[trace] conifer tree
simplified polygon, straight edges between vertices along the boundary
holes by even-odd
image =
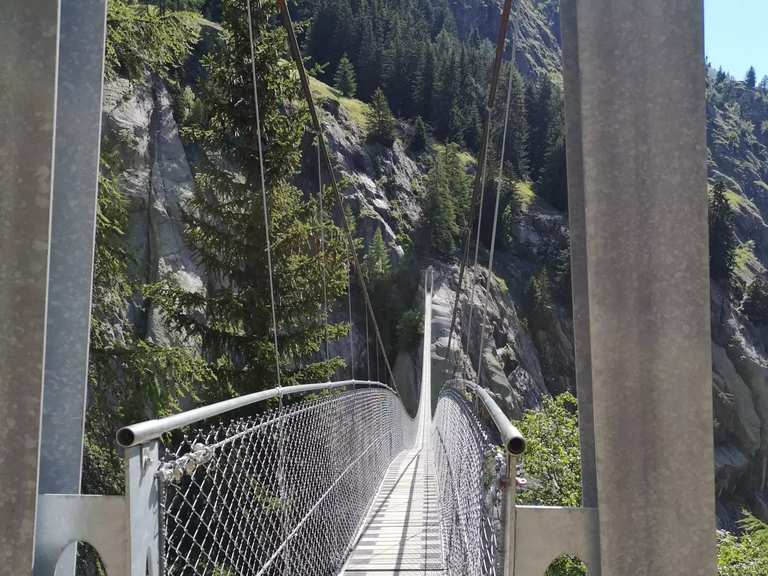
[[[726,80],[727,76],[725,72],[722,68],[719,68],[716,74],[715,84],[720,84]]]
[[[736,240],[733,222],[733,214],[726,196],[726,187],[724,182],[718,181],[714,186],[710,197],[709,218],[710,273],[713,279],[729,286],[734,272]]]
[[[448,141],[461,145],[464,145],[464,131],[463,114],[458,104],[455,100],[449,109],[448,122]]]
[[[745,80],[747,87],[753,89],[756,87],[756,73],[755,68],[751,66],[748,71]]]
[[[334,85],[345,97],[354,97],[357,89],[357,85],[355,71],[345,52],[339,62],[334,79]]]
[[[379,87],[374,93],[373,98],[366,116],[367,121],[368,137],[371,141],[383,144],[389,146],[394,142],[395,136],[395,120],[390,109],[387,99],[382,90]]]
[[[368,279],[374,283],[386,277],[390,270],[390,261],[388,251],[382,235],[381,228],[377,227],[370,244],[366,258],[366,268]]]
[[[528,153],[529,129],[526,111],[525,94],[525,86],[522,78],[515,68],[510,66],[506,72],[513,75],[511,87],[510,108],[505,159],[511,168],[515,177],[522,179],[526,178],[529,172]],[[502,99],[506,99],[506,92],[500,90],[496,107],[497,113],[497,120],[494,125],[501,127],[504,125],[503,118],[505,103]],[[497,137],[497,142],[501,139]]]
[[[768,324],[768,281],[758,276],[748,287],[742,307],[742,310],[752,323],[759,325],[764,325]]]
[[[203,157],[195,179],[195,193],[186,215],[187,237],[210,277],[205,292],[187,292],[169,280],[156,290],[156,300],[173,324],[199,343],[215,377],[220,397],[275,385],[275,351],[272,341],[270,296],[261,191],[261,179],[251,66],[251,56],[245,0],[223,0],[222,7],[223,40],[204,61],[206,79],[203,89],[207,104],[208,123],[194,132]],[[325,273],[328,296],[332,301],[347,290],[346,251],[338,228],[326,217],[318,218],[315,201],[308,201],[291,182],[300,162],[301,140],[309,118],[305,108],[298,106],[286,115],[285,102],[303,102],[297,80],[290,67],[280,64],[285,55],[275,48],[287,44],[284,30],[267,22],[277,13],[274,0],[253,5],[256,74],[264,145],[264,171],[272,241],[272,260],[277,301],[278,334],[283,383],[323,380],[341,366],[339,358],[300,367],[319,350],[325,334],[321,319],[322,288],[317,279]],[[321,226],[325,232],[325,258],[319,257],[318,240]],[[346,325],[330,325],[331,339],[346,333]]]
[[[420,116],[418,116],[414,124],[414,134],[410,144],[410,149],[414,152],[418,154],[425,150],[427,145],[427,132],[425,124]]]
[[[456,219],[456,206],[452,197],[449,176],[446,163],[450,152],[447,148],[435,157],[434,162],[426,178],[426,189],[423,210],[423,219],[422,224],[430,250],[435,254],[444,257],[451,256],[455,250],[455,239],[460,232]]]
[[[563,211],[567,211],[568,205],[567,176],[567,168],[564,139],[560,138],[555,144],[552,150],[548,152],[546,162],[541,172],[540,178],[536,185],[537,194],[548,200],[553,206]]]

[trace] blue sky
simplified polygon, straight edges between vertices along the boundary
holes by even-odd
[[[708,59],[716,70],[720,66],[739,80],[744,77],[750,65],[755,67],[758,81],[768,73],[768,0],[704,0],[705,8],[705,48]]]

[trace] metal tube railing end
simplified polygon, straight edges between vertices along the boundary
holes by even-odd
[[[451,385],[458,384],[470,387],[481,401],[486,410],[491,417],[500,435],[504,446],[509,453],[517,456],[524,453],[526,446],[525,438],[504,413],[493,398],[487,391],[470,380],[456,379],[446,381],[446,385]]]

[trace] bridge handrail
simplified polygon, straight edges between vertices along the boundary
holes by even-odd
[[[261,391],[222,401],[206,406],[200,407],[162,418],[150,420],[120,428],[117,432],[116,437],[117,443],[124,448],[140,445],[157,438],[168,432],[217,416],[230,411],[275,398],[298,394],[321,391],[353,386],[384,388],[399,396],[390,386],[376,381],[356,380],[343,380],[343,381],[287,386]]]
[[[499,433],[503,443],[508,452],[516,456],[522,454],[525,450],[526,443],[522,434],[504,413],[490,394],[484,388],[480,387],[474,382],[463,379],[453,379],[445,382],[445,386],[463,386],[470,387],[481,401],[484,407],[493,421]]]

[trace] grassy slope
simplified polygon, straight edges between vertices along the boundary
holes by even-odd
[[[359,128],[364,129],[366,122],[365,118],[369,108],[368,104],[356,99],[343,96],[339,91],[332,87],[315,78],[310,77],[310,86],[312,93],[318,104],[330,100],[338,103],[345,111],[349,117]]]

